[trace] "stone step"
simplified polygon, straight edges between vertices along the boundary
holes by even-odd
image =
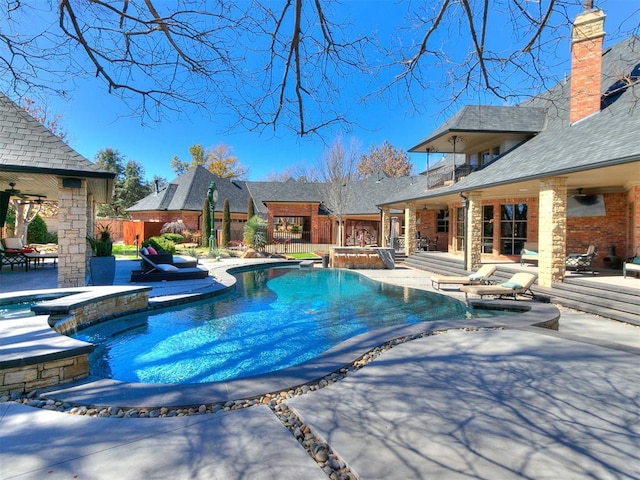
[[[614,283],[608,284],[604,282],[593,283],[588,281],[581,275],[567,277],[564,283],[554,284],[552,288],[546,288],[535,285],[532,289],[534,293],[554,303],[585,312],[633,324],[640,325],[640,310],[638,306],[638,289],[621,286]],[[419,252],[403,260],[405,265],[439,274],[450,275],[467,275],[462,260],[448,256],[434,254],[426,252]],[[496,282],[509,279],[517,271],[521,271],[518,265],[506,264],[499,266],[493,277]]]

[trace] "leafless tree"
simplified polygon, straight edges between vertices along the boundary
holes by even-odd
[[[332,217],[334,217],[338,225],[336,245],[342,246],[344,238],[343,232],[344,228],[344,218],[353,180],[357,179],[358,175],[356,167],[358,158],[359,147],[354,139],[348,146],[344,144],[342,136],[338,136],[330,147],[326,149],[318,168],[320,182],[319,186],[324,205]]]
[[[370,146],[369,152],[361,154],[357,167],[358,172],[365,177],[370,176],[377,172],[381,172],[390,177],[408,176],[412,174],[413,166],[406,152],[393,146],[386,140],[379,146]]]
[[[15,97],[29,95],[37,89],[49,88],[65,96],[83,75],[96,75],[110,91],[129,104],[133,112],[155,121],[168,111],[182,111],[185,103],[196,105],[212,115],[232,112],[228,126],[256,129],[287,127],[301,135],[348,127],[353,120],[347,113],[351,104],[378,93],[393,102],[420,108],[437,97],[451,102],[475,95],[486,101],[497,98],[508,102],[541,90],[558,78],[559,48],[567,48],[568,25],[582,7],[581,0],[451,0],[394,2],[393,9],[406,8],[405,18],[387,37],[386,18],[380,20],[385,34],[375,34],[379,25],[355,27],[348,18],[359,13],[352,4],[342,5],[333,0],[285,0],[281,2],[214,0],[123,0],[119,2],[100,0],[5,0],[0,16],[0,90]],[[625,33],[638,32],[639,5],[630,6]],[[346,84],[356,89],[351,97],[343,95]],[[620,37],[615,28],[607,28],[608,38]],[[595,0],[596,7],[605,0]]]

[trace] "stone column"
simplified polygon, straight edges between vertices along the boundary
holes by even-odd
[[[64,187],[62,179],[58,179],[58,206],[59,210],[58,219],[58,287],[77,287],[86,285],[87,263],[87,244],[86,240],[87,234],[88,214],[87,183],[85,179],[79,180],[79,188]]]
[[[382,207],[382,218],[381,223],[382,221],[381,230],[381,247],[389,247],[388,242],[390,235],[390,224],[391,220],[390,215],[390,211],[389,207]]]
[[[567,187],[567,177],[557,177],[540,181],[539,204],[539,236],[538,285],[545,287],[551,287],[553,283],[563,282],[565,269],[566,233]]]
[[[466,250],[465,252],[467,269],[472,270],[480,266],[481,262],[483,234],[482,195],[480,191],[475,191],[467,194],[466,242]]]
[[[416,252],[416,202],[408,202],[408,203],[405,209],[405,255],[408,256]]]

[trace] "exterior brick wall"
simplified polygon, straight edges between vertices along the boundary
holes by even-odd
[[[572,233],[567,238],[567,253],[580,253],[586,251],[589,245],[593,244],[599,249],[593,265],[600,268],[604,266],[603,260],[607,255],[609,248],[613,247],[617,255],[624,258],[629,249],[628,240],[629,223],[627,209],[628,201],[627,194],[623,193],[603,194],[605,204],[606,216],[583,217],[573,217],[567,218],[567,231]]]
[[[318,204],[314,203],[276,203],[270,202],[266,204],[268,210],[267,217],[267,221],[269,228],[273,226],[275,217],[308,217],[310,220],[311,243],[323,243],[319,237],[327,234],[321,234],[326,230],[320,228],[320,223],[325,223],[320,221],[320,217],[318,214]]]
[[[148,222],[158,222],[162,224],[182,220],[189,231],[200,231],[202,226],[202,211],[151,211],[149,212],[136,212],[131,214],[132,220]],[[220,228],[221,213],[216,212],[216,228]]]
[[[600,110],[602,54],[602,48],[604,33],[604,14],[601,10],[584,12],[578,16],[574,22],[572,44],[571,102],[570,111],[570,123],[576,122]]]
[[[626,251],[618,252],[618,256],[625,257],[633,256],[637,254],[640,247],[640,185],[632,187],[627,194],[627,203],[628,207],[627,212],[628,226],[627,243],[627,247]]]

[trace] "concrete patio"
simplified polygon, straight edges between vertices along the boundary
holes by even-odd
[[[383,479],[450,478],[640,478],[640,328],[562,308],[559,332],[530,327],[470,331],[454,330],[397,345],[369,364],[328,387],[284,400],[284,404],[348,467],[342,478]],[[189,478],[206,479],[328,478],[331,470],[316,462],[282,423],[277,410],[265,405],[218,413],[168,418],[104,418],[72,415],[10,402],[0,403],[0,478]],[[33,272],[0,272],[0,291],[45,288],[54,276],[52,267]],[[373,279],[431,291],[427,272],[401,267],[391,270],[361,271]],[[185,281],[153,285],[152,296],[158,297],[205,290],[208,285]],[[238,263],[236,259],[209,265],[213,271]],[[125,263],[119,263],[119,281],[126,280]]]

